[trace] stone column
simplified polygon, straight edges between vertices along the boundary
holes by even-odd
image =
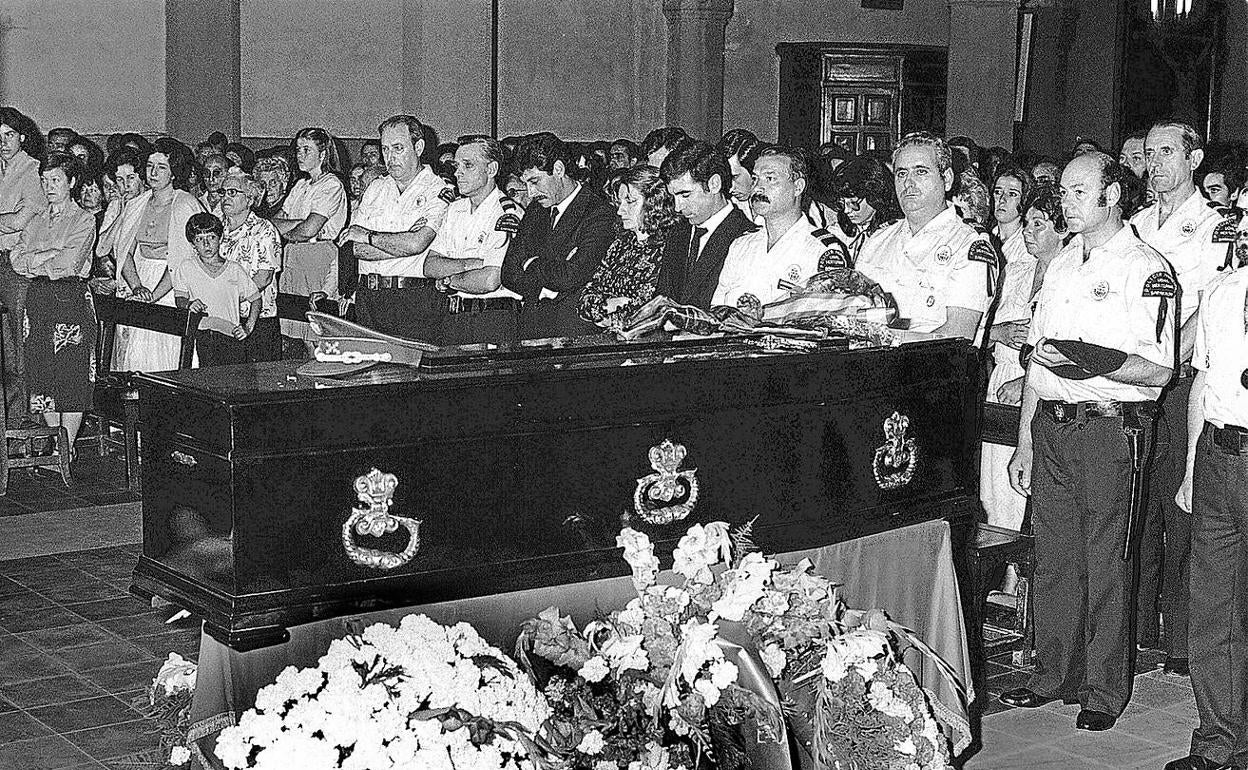
[[[221,130],[234,142],[241,137],[240,24],[240,0],[165,0],[166,26],[166,132],[193,147],[214,130]]]
[[[968,135],[982,146],[1001,146],[1012,149],[1015,85],[1018,45],[1018,24],[1019,0],[947,0],[950,11],[948,60],[947,135]]]
[[[684,127],[692,136],[715,142],[723,132],[723,92],[725,27],[733,12],[733,0],[664,0],[663,11],[668,22],[669,38],[667,63],[666,124]]]

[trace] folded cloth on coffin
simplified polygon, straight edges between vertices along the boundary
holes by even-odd
[[[439,350],[438,346],[419,340],[398,337],[382,333],[362,325],[320,312],[308,312],[307,317],[315,337],[315,359],[299,367],[298,373],[310,376],[336,376],[360,371],[380,363],[392,363],[418,367],[425,353]]]
[[[852,268],[835,268],[815,274],[802,286],[781,280],[779,287],[790,291],[789,297],[769,304],[763,308],[762,319],[766,322],[805,327],[818,326],[827,319],[849,317],[881,324],[890,324],[896,320],[897,310],[895,302],[878,283]]]

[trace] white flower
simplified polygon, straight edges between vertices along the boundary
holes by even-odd
[[[634,630],[640,630],[644,620],[644,613],[641,598],[633,598],[626,606],[626,608],[618,613],[616,618],[617,622]]]
[[[701,695],[705,703],[708,708],[714,706],[720,698],[721,693],[721,689],[715,686],[712,681],[704,677],[697,680],[694,684],[694,690]]]
[[[917,755],[917,747],[910,736],[895,744],[894,749],[900,753],[905,755],[912,756]]]
[[[713,576],[710,568],[721,561],[727,561],[731,555],[731,546],[728,534],[728,525],[723,522],[714,522],[703,527],[699,524],[692,525],[682,538],[673,553],[674,559],[673,569],[691,582],[706,584],[712,583]]]
[[[684,680],[692,685],[703,666],[709,661],[722,659],[723,654],[716,641],[718,626],[714,623],[702,623],[696,618],[691,618],[682,625],[683,648],[684,652],[681,662],[681,675]]]
[[[848,668],[839,648],[833,645],[829,645],[821,662],[822,673],[827,680],[833,682],[840,682],[848,672]]]
[[[155,689],[163,689],[165,695],[169,696],[184,690],[194,690],[196,680],[197,666],[175,653],[171,653],[161,667],[153,683]]]
[[[578,674],[588,682],[595,683],[602,681],[609,672],[609,667],[605,659],[601,656],[595,656],[592,657],[583,665]]]
[[[605,745],[602,733],[596,730],[586,733],[576,748],[577,751],[587,755],[596,755],[602,752]]]
[[[759,656],[773,678],[779,678],[787,664],[787,655],[784,649],[778,644],[773,642],[766,645],[763,649],[759,651]]]
[[[619,766],[615,761],[607,760],[597,760],[593,766],[593,770],[619,770]]]
[[[776,561],[765,559],[761,553],[753,552],[744,557],[739,567],[724,574],[729,582],[723,596],[712,605],[712,613],[729,620],[740,621],[748,609],[764,595],[767,582],[776,566]]]
[[[659,568],[658,560],[653,551],[653,546],[646,534],[627,527],[620,532],[616,539],[617,546],[624,549],[624,558],[632,569],[632,580],[638,592],[644,591],[646,587],[654,584]]]
[[[639,634],[616,637],[610,641],[603,650],[603,654],[610,659],[611,667],[621,672],[634,669],[645,672],[649,667],[649,660],[647,651],[642,647],[644,636]]]
[[[176,766],[180,766],[186,764],[190,761],[191,755],[189,749],[185,746],[177,746],[172,749],[168,760],[168,764]]]
[[[867,700],[874,709],[886,715],[900,719],[907,724],[914,719],[914,714],[908,705],[902,700],[895,698],[891,689],[886,685],[882,684],[878,679],[870,683],[867,693]]]

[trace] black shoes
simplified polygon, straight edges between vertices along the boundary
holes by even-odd
[[[1164,664],[1163,669],[1165,673],[1178,676],[1190,676],[1190,672],[1189,659],[1185,657],[1180,658],[1176,657],[1167,657]]]
[[[1102,712],[1085,709],[1078,714],[1075,725],[1077,729],[1096,732],[1108,730],[1113,727],[1116,722],[1116,716]]]
[[[1190,755],[1190,756],[1169,762],[1165,765],[1164,770],[1238,770],[1237,766],[1218,763],[1198,755]]]
[[[1026,687],[1005,691],[999,695],[999,700],[1007,705],[1020,708],[1037,708],[1060,698],[1055,697],[1042,695]],[[1075,698],[1061,698],[1063,704],[1072,704],[1078,702]]]

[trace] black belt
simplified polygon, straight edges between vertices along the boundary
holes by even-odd
[[[1132,414],[1151,419],[1155,411],[1155,402],[1150,401],[1134,402],[1104,401],[1092,401],[1072,403],[1059,401],[1043,400],[1039,401],[1039,409],[1056,422],[1062,424],[1082,419],[1116,417]]]
[[[1236,454],[1240,454],[1248,450],[1248,430],[1235,425],[1227,425],[1220,428],[1210,422],[1207,427],[1211,432],[1211,437],[1214,444],[1222,450]]]
[[[66,283],[82,284],[86,282],[86,279],[78,277],[65,277],[55,279],[45,275],[31,276],[29,279],[32,282]]]
[[[434,279],[397,276],[387,276],[371,273],[359,274],[358,287],[377,290],[382,289],[406,289],[433,285]]]
[[[453,295],[447,297],[447,312],[451,314],[472,313],[477,313],[494,310],[501,310],[518,311],[521,306],[521,302],[515,298],[503,297],[486,298],[464,297]]]

